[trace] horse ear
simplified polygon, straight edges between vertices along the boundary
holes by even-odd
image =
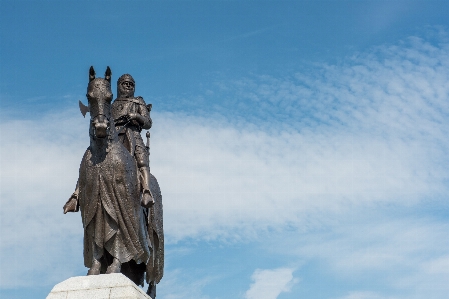
[[[95,71],[92,65],[89,70],[89,82],[95,79]]]
[[[110,68],[108,65],[105,73],[105,78],[110,84],[111,82],[111,77],[112,73]]]

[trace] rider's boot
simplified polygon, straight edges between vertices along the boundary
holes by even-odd
[[[120,261],[116,258],[114,257],[112,264],[107,268],[106,274],[116,273],[120,273],[121,269],[121,265]]]
[[[148,166],[144,166],[139,168],[141,174],[142,180],[142,190],[143,188],[142,194],[141,205],[146,208],[152,207],[151,206],[155,203],[154,198],[152,193],[150,189],[150,170]]]

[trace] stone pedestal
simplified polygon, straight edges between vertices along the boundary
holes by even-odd
[[[122,274],[105,274],[101,275],[97,275],[73,277],[66,280],[54,286],[54,287],[46,299],[151,299],[143,290]]]

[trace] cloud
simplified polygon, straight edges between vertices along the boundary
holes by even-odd
[[[428,262],[437,256],[448,252],[444,242],[444,237],[449,225],[422,219],[408,219],[404,218],[393,220],[374,213],[368,213],[362,216],[354,216],[346,223],[342,221],[324,233],[310,234],[301,246],[293,247],[298,248],[302,256],[307,255],[324,259],[328,259],[329,265],[335,268],[341,275],[358,273],[368,271],[381,271],[396,265],[399,269],[403,267],[421,267],[425,265],[429,265],[427,273],[429,274],[433,271],[439,273],[439,268],[432,266],[435,262]],[[444,262],[445,256],[438,261]],[[373,221],[376,216],[378,221]],[[428,251],[433,248],[432,252]]]
[[[294,269],[282,268],[277,269],[269,270],[264,270],[258,269],[253,273],[252,278],[253,282],[248,290],[245,294],[245,299],[276,299],[280,293],[289,291],[292,285],[296,282],[293,277],[293,273]]]
[[[422,298],[426,296],[434,298],[444,298],[449,291],[447,283],[449,276],[446,266],[449,249],[447,245],[446,237],[449,226],[447,222],[417,215],[409,215],[410,210],[401,212],[397,207],[393,213],[390,207],[373,211],[356,209],[351,213],[346,213],[344,217],[338,217],[326,224],[304,232],[287,232],[271,240],[276,246],[271,249],[275,255],[286,255],[290,261],[299,260],[309,264],[308,269],[315,269],[309,265],[314,264],[318,268],[326,269],[318,275],[325,277],[329,274],[333,279],[331,284],[337,281],[339,285],[346,285],[342,290],[351,291],[351,296],[382,298]],[[304,277],[302,284],[307,285],[314,282]]]
[[[151,166],[163,189],[167,216],[178,221],[165,224],[167,232],[177,239],[199,235],[212,238],[219,236],[232,237],[232,227],[239,227],[239,231],[251,230],[254,224],[258,229],[282,225],[287,222],[298,223],[311,211],[319,210],[324,214],[354,205],[359,206],[375,203],[385,203],[412,204],[430,192],[443,192],[445,187],[442,182],[445,170],[431,160],[437,157],[429,154],[428,144],[405,140],[386,140],[376,136],[347,134],[346,132],[315,134],[295,132],[281,132],[273,134],[258,130],[242,130],[209,121],[205,127],[206,120],[179,116],[157,115],[154,122],[163,124],[163,128],[154,128]],[[231,231],[230,236],[225,231]]]
[[[194,270],[190,269],[188,273],[180,269],[174,269],[164,275],[164,278],[161,282],[157,287],[157,294],[164,298],[171,299],[193,299],[197,298],[202,299],[206,299],[210,297],[203,294],[203,288],[215,278],[209,277],[199,277],[196,275],[192,275]]]
[[[73,263],[67,263],[67,259],[82,264],[82,256],[78,255],[82,247],[82,237],[79,233],[82,228],[80,215],[63,217],[62,206],[73,191],[76,183],[78,169],[82,154],[89,143],[80,140],[77,129],[82,129],[82,119],[71,117],[73,111],[64,111],[57,115],[47,115],[39,121],[11,120],[2,122],[0,129],[2,137],[0,183],[0,216],[1,220],[0,231],[0,268],[10,270],[0,272],[0,287],[33,286],[71,276],[79,266]],[[52,267],[52,271],[48,271],[48,267]]]
[[[357,291],[355,292],[351,292],[346,296],[340,298],[343,299],[382,299],[393,298],[391,297],[385,297],[378,294],[374,292],[367,292],[361,291]]]
[[[189,239],[246,242],[269,232],[282,232],[289,228],[309,242],[293,244],[296,258],[327,260],[331,268],[351,274],[370,270],[392,278],[392,284],[411,286],[423,277],[395,272],[392,265],[437,277],[437,273],[446,273],[438,264],[447,262],[448,245],[439,241],[448,224],[444,221],[413,222],[406,217],[395,222],[390,210],[411,209],[424,205],[442,206],[448,190],[448,137],[449,49],[446,43],[436,46],[417,38],[411,38],[403,44],[379,48],[372,52],[356,55],[341,65],[318,66],[310,73],[296,73],[285,77],[257,76],[222,83],[212,95],[223,95],[222,103],[213,114],[153,113],[151,168],[161,186],[164,203],[166,241],[170,244]],[[13,269],[1,272],[0,283],[3,288],[56,282],[63,276],[82,275],[82,226],[79,214],[62,215],[62,206],[75,187],[81,156],[88,145],[87,120],[71,109],[56,115],[44,115],[38,120],[3,119],[0,125],[1,142],[0,263],[2,269]],[[254,276],[255,284],[269,273],[262,271]],[[371,216],[383,214],[386,226]],[[47,274],[48,264],[59,270]],[[362,215],[351,223],[342,220],[354,219],[355,215]],[[30,263],[22,263],[23,257],[30,257]],[[432,255],[432,249],[438,247],[442,250]],[[423,291],[434,284],[429,280]]]

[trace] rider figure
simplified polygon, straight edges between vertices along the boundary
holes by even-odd
[[[143,206],[148,207],[155,203],[150,189],[150,179],[149,154],[140,134],[142,129],[150,129],[152,125],[152,121],[150,117],[150,112],[142,96],[134,97],[135,86],[135,82],[131,75],[125,73],[117,80],[117,89],[118,95],[112,104],[112,117],[114,117],[116,129],[119,135],[119,139],[135,158],[141,177],[142,193],[142,197],[141,201]]]

